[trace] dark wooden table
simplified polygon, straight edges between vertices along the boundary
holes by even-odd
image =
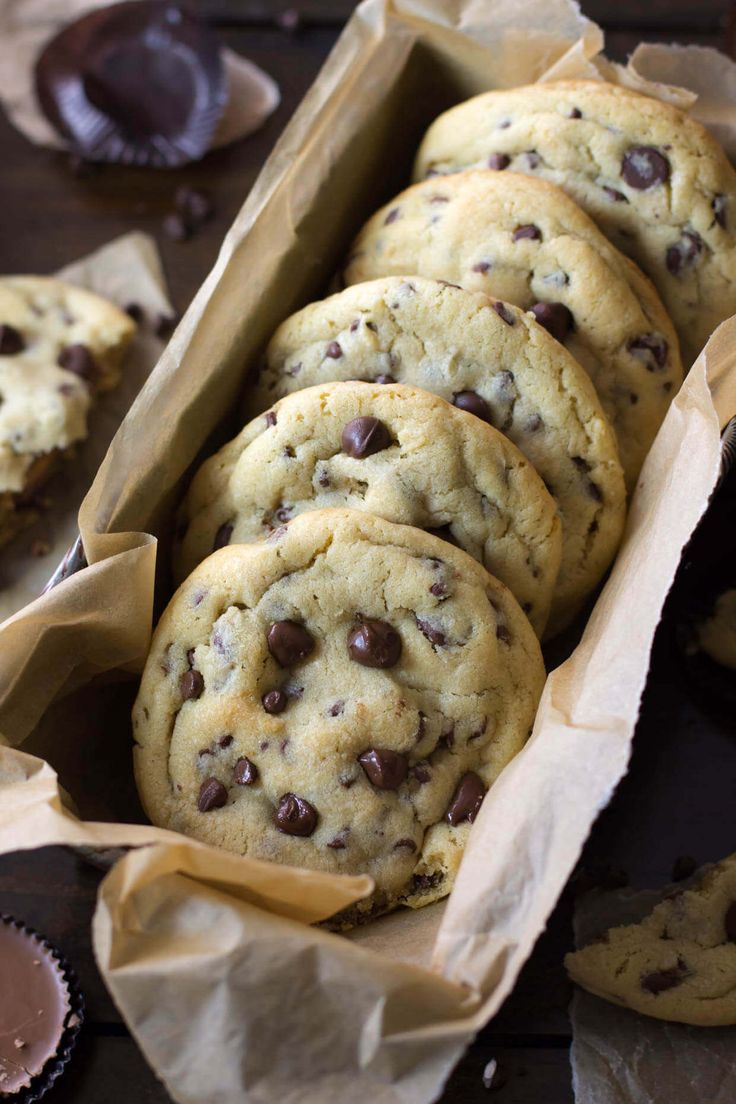
[[[286,6],[266,0],[199,0],[229,46],[251,58],[276,78],[283,94],[280,108],[259,134],[180,172],[160,173],[107,168],[81,179],[72,175],[67,157],[32,147],[0,116],[0,272],[50,272],[131,228],[142,228],[158,237],[175,305],[183,310],[213,263],[221,240],[278,135],[318,71],[354,4],[349,0],[302,0],[292,5],[299,15],[297,30],[283,30],[278,18]],[[625,867],[636,885],[654,884],[666,878],[676,855],[695,852],[700,861],[717,858],[735,848],[718,810],[733,808],[736,748],[727,723],[704,715],[681,678],[674,674],[666,641],[655,652],[630,771],[610,807],[601,817],[585,853]],[[0,858],[0,908],[28,921],[57,942],[76,966],[87,998],[88,1018],[74,1061],[50,1097],[58,1103],[161,1104],[170,1099],[141,1056],[104,987],[92,958],[89,929],[100,873],[60,848]],[[443,1100],[450,1104],[473,1104],[488,1099],[480,1077],[487,1061],[494,1056],[503,1066],[507,1082],[493,1098],[512,1104],[568,1104],[573,1099],[568,1058],[570,1031],[566,1010],[570,995],[560,960],[571,943],[572,890],[568,887],[506,1005],[473,1046],[449,1082]],[[734,29],[725,0],[583,0],[583,10],[606,28],[609,54],[621,61],[641,39],[714,45],[733,54]],[[213,220],[189,242],[178,245],[160,232],[176,186],[185,183],[211,190],[216,208]]]

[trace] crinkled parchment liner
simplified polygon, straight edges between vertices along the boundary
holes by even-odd
[[[548,679],[532,739],[494,786],[475,825],[455,890],[446,905],[389,916],[346,939],[308,926],[370,890],[365,878],[342,878],[249,861],[143,825],[82,822],[65,807],[52,766],[20,751],[0,748],[0,851],[60,842],[98,847],[145,844],[118,861],[102,884],[94,925],[95,949],[108,986],[148,1059],[178,1102],[221,1104],[231,1101],[342,1104],[345,1100],[411,1103],[433,1100],[464,1048],[509,992],[576,859],[594,818],[626,769],[655,629],[680,556],[718,478],[720,430],[736,409],[736,319],[717,330],[677,396],[641,474],[621,552],[577,649]],[[361,219],[404,183],[421,130],[438,110],[485,87],[588,72],[603,37],[567,0],[453,0],[368,1],[360,7],[272,155],[223,245],[221,255],[116,437],[79,515],[89,566],[0,627],[0,729],[15,746],[29,734],[54,696],[113,668],[139,669],[149,637],[157,534],[163,534],[184,473],[212,431],[234,407],[244,372],[281,318],[320,293]],[[45,734],[72,742],[84,717]]]

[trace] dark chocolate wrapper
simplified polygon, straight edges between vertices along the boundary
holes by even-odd
[[[207,150],[227,102],[227,85],[218,39],[208,26],[184,6],[164,0],[130,0],[91,12],[67,26],[46,45],[35,65],[36,94],[45,116],[86,160],[172,168],[202,157]]]
[[[63,1072],[70,1059],[84,1020],[85,1004],[75,971],[58,949],[41,934],[23,922],[5,913],[0,913],[0,924],[10,925],[36,943],[51,958],[67,988],[70,1006],[55,1052],[48,1058],[40,1072],[33,1077],[29,1085],[12,1093],[0,1094],[0,1098],[16,1104],[33,1104],[44,1096]]]

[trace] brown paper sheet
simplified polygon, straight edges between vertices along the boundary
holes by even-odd
[[[168,316],[172,314],[157,248],[152,238],[139,232],[125,235],[56,273],[60,278],[100,294],[123,308],[134,301],[143,308],[147,319],[139,328],[125,360],[121,382],[116,389],[101,396],[91,409],[88,419],[89,436],[77,445],[72,459],[65,464],[43,492],[49,503],[37,521],[1,552],[0,561],[0,621],[4,621],[39,596],[56,566],[77,536],[79,507],[121,422],[161,354],[165,343],[155,335],[153,324],[160,315]],[[38,540],[49,547],[44,555],[35,558],[29,551]]]
[[[724,323],[694,366],[650,453],[634,500],[623,548],[576,651],[548,680],[532,740],[491,790],[477,819],[454,893],[445,905],[386,918],[347,939],[304,924],[368,892],[366,879],[345,879],[245,861],[144,825],[82,821],[64,809],[53,767],[78,740],[72,698],[48,708],[61,691],[83,694],[93,674],[141,664],[149,636],[156,566],[161,599],[168,591],[165,548],[157,565],[154,536],[164,537],[184,475],[213,434],[234,414],[245,373],[278,323],[293,309],[320,295],[361,218],[406,181],[414,147],[433,114],[454,101],[495,84],[587,73],[601,43],[599,31],[565,0],[487,4],[474,0],[369,0],[358,9],[315,84],[283,135],[225,241],[220,256],[115,438],[79,515],[89,567],[0,627],[0,729],[9,745],[42,740],[46,760],[0,748],[0,851],[60,842],[114,847],[147,844],[118,861],[102,885],[94,926],[95,951],[106,982],[147,1057],[178,1102],[341,1104],[347,1099],[415,1104],[435,1099],[463,1048],[509,992],[579,853],[594,817],[609,799],[626,766],[655,629],[684,545],[702,513],[719,472],[719,430],[736,411],[735,320]],[[85,745],[85,789],[72,772],[63,778],[73,800],[84,809],[97,765],[116,739],[127,757],[130,731],[118,718],[120,736],[104,723]],[[37,725],[43,712],[63,722]]]
[[[579,989],[574,996],[571,1011],[573,1030],[571,1061],[576,1104],[705,1104],[731,1104],[736,1098],[736,1036],[733,1028],[700,1028],[652,1019],[610,1003]],[[629,891],[588,895],[577,904],[575,919],[576,942],[579,947],[609,927],[638,922],[660,901],[666,890],[635,892]]]
[[[0,7],[0,100],[12,124],[35,144],[61,149],[69,147],[39,110],[33,86],[33,63],[46,43],[66,23],[96,8],[106,6],[110,0],[5,0]],[[255,64],[226,48],[223,57],[229,92],[228,104],[212,141],[213,149],[244,137],[258,129],[279,105],[280,95],[277,83]]]

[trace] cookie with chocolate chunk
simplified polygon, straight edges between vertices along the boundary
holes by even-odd
[[[565,962],[569,974],[574,981],[598,996],[655,1018],[702,1026],[736,1024],[736,854],[715,865],[706,867],[688,888],[671,892],[641,923],[610,929],[599,940],[567,956]]]
[[[483,421],[425,391],[399,384],[332,382],[293,393],[248,424],[236,438],[203,464],[196,476],[180,510],[174,554],[176,579],[183,580],[228,532],[229,544],[255,541],[303,511],[326,507],[345,507],[369,511],[396,522],[439,531],[478,560],[510,588],[540,636],[546,623],[561,558],[561,528],[555,503],[531,464],[507,438]]]
[[[529,315],[512,306],[431,279],[390,277],[357,285],[297,312],[281,325],[270,342],[260,376],[245,398],[250,416],[270,409],[276,400],[293,391],[332,380],[366,380],[380,384],[407,383],[433,393],[502,431],[531,462],[558,503],[562,525],[562,559],[547,632],[557,632],[574,617],[609,565],[616,550],[624,522],[625,492],[615,441],[587,375],[570,354]]]
[[[86,438],[88,413],[96,393],[114,388],[119,380],[123,356],[136,328],[128,315],[100,296],[53,278],[22,276],[0,278],[0,509],[0,544],[10,539],[34,517],[32,498],[74,443]]]
[[[654,287],[633,263],[616,250],[574,201],[553,184],[517,173],[472,171],[427,180],[404,191],[370,219],[354,242],[345,275],[348,284],[384,275],[414,274],[443,279],[506,300],[532,312],[537,321],[573,354],[591,376],[605,413],[615,430],[628,487],[632,490],[644,459],[683,377],[676,334]]]
[[[386,910],[402,902],[416,907],[449,893],[468,833],[488,787],[523,745],[531,728],[545,676],[537,637],[510,592],[469,555],[428,533],[353,510],[318,510],[302,514],[260,543],[223,547],[198,566],[175,595],[156,628],[133,715],[136,778],[144,808],[153,822],[250,857],[338,873],[368,873],[377,883],[368,911]]]
[[[563,188],[593,219],[610,240],[643,268],[654,282],[678,330],[686,363],[691,363],[718,324],[736,312],[736,175],[723,150],[704,126],[678,108],[623,87],[599,81],[561,81],[483,93],[445,112],[430,126],[421,145],[415,165],[415,179],[471,168],[487,167],[540,176]]]

